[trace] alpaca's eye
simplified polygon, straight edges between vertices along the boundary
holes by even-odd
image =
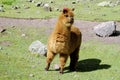
[[[65,17],[68,17],[68,15],[65,15]]]

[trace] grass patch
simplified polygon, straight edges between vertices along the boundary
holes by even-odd
[[[56,56],[56,57],[52,63],[49,71],[48,72],[44,71],[45,65],[45,60],[46,58],[42,56],[39,56],[39,57],[32,54],[28,51],[28,48],[31,43],[36,40],[40,40],[42,42],[46,44],[47,42],[48,34],[46,34],[46,30],[49,28],[44,27],[40,28],[26,27],[23,28],[19,27],[10,28],[12,27],[7,27],[7,31],[5,33],[1,34],[0,34],[0,47],[3,49],[0,49],[0,80],[68,80],[72,79],[77,80],[81,79],[82,80],[119,80],[120,78],[119,74],[120,74],[119,68],[120,66],[120,59],[119,61],[120,53],[120,47],[119,45],[111,44],[107,44],[99,43],[95,41],[91,41],[84,43],[82,43],[82,47],[81,47],[79,63],[78,68],[78,72],[69,72],[69,69],[68,71],[67,67],[69,63],[69,59],[66,65],[65,72],[65,74],[61,75],[60,75],[58,71],[55,71],[53,67],[55,63],[56,64],[59,64],[59,56]],[[3,41],[9,41],[10,43],[10,45],[9,46],[2,44],[1,43],[1,42],[5,42]],[[24,37],[21,36],[23,33],[27,35]]]
[[[52,12],[48,12],[46,11],[41,7],[37,7],[34,5],[38,2],[49,3],[51,2],[48,0],[45,1],[41,0],[35,0],[36,3],[31,3],[24,0],[4,0],[0,1],[1,4],[5,4],[4,6],[5,12],[0,12],[0,16],[3,17],[21,18],[53,18],[58,16],[59,12],[54,9],[57,8],[63,9],[64,7],[68,7],[72,8],[75,7],[75,18],[78,19],[83,20],[100,21],[107,21],[109,20],[120,21],[120,16],[119,18],[120,10],[120,5],[112,7],[98,7],[97,5],[98,3],[104,1],[102,0],[98,0],[86,1],[82,0],[78,3],[74,4],[72,4],[72,1],[68,0],[64,1],[66,0],[58,0],[53,3],[50,4],[50,6],[51,6],[53,10]],[[13,5],[17,5],[21,8],[20,9],[14,10],[11,8]],[[29,9],[25,9],[25,6],[31,7]],[[112,2],[114,3],[118,0],[114,0]],[[10,5],[7,5],[8,4]]]
[[[15,3],[16,0],[1,0],[0,3],[7,5],[13,5],[11,4]]]

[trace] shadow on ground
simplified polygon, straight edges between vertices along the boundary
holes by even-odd
[[[112,66],[111,65],[107,64],[101,64],[100,65],[101,61],[100,59],[94,59],[96,58],[92,59],[94,58],[90,59],[87,59],[79,61],[77,67],[77,72],[88,72],[102,69],[108,69]],[[65,69],[69,69],[67,66]],[[69,71],[67,72],[65,73],[67,73],[71,72]]]
[[[111,37],[113,37],[120,36],[120,31],[114,31],[116,32],[112,34]]]

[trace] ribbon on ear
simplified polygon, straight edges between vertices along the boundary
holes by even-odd
[[[63,11],[64,14],[68,12],[68,9],[66,8],[64,8]]]

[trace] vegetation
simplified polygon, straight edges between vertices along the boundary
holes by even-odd
[[[47,72],[44,70],[46,63],[45,65],[45,61],[46,57],[41,56],[32,54],[28,51],[28,48],[32,41],[39,40],[42,42],[46,44],[48,35],[48,34],[50,34],[45,32],[49,29],[45,27],[42,27],[41,29],[30,27],[23,27],[25,28],[18,27],[20,28],[16,27],[12,28],[13,27],[7,27],[7,31],[1,34],[0,35],[0,76],[0,80],[70,80],[71,78],[75,80],[80,80],[78,79],[85,80],[119,80],[120,78],[119,74],[120,74],[119,68],[120,66],[120,59],[119,61],[120,53],[120,47],[119,45],[111,44],[96,43],[96,41],[89,41],[85,43],[82,43],[82,45],[80,53],[80,57],[78,65],[78,72],[69,72],[69,70],[67,67],[69,63],[69,59],[67,62],[65,70],[65,74],[61,75],[60,76],[59,71],[55,71],[54,67],[54,64],[59,64],[59,56],[56,57],[52,63],[50,69],[51,70]],[[26,36],[21,36],[22,34],[26,34]]]
[[[72,80],[70,79],[77,80],[119,80],[120,78],[119,73],[120,75],[120,69],[119,71],[120,65],[120,45],[118,44],[110,44],[97,42],[96,40],[84,42],[83,41],[82,46],[80,52],[80,56],[77,68],[77,72],[69,72],[68,65],[69,63],[69,59],[68,59],[65,70],[65,74],[61,75],[60,76],[59,72],[54,69],[54,64],[59,64],[59,56],[56,57],[52,63],[50,69],[47,73],[44,69],[46,64],[45,63],[46,57],[41,56],[39,55],[31,54],[28,50],[29,45],[34,41],[36,40],[40,40],[42,42],[46,44],[49,35],[49,31],[46,31],[52,29],[44,26],[39,28],[37,27],[27,27],[29,26],[23,27],[14,27],[6,26],[7,30],[5,32],[1,33],[0,34],[0,80]],[[76,19],[84,20],[101,21],[105,21],[109,20],[120,21],[120,16],[119,18],[120,10],[120,5],[112,7],[98,7],[96,4],[104,0],[94,0],[90,1],[86,0],[80,0],[81,2],[76,4],[72,4],[70,0],[53,0],[56,2],[49,5],[52,7],[59,8],[61,9],[66,6],[67,7],[76,7],[75,14]],[[36,7],[34,3],[27,2],[27,0],[0,0],[0,4],[3,4],[5,12],[0,12],[0,17],[24,18],[52,18],[56,17],[59,13],[58,11],[54,10],[51,12],[47,12],[41,7]],[[10,7],[17,5],[21,7],[20,8],[15,10]],[[49,2],[49,0],[35,0],[36,2],[38,1]],[[24,5],[25,6],[31,7],[29,9],[25,9]],[[23,37],[22,34],[26,34]],[[110,0],[113,1],[118,1],[116,0]]]
[[[75,4],[74,3],[73,5],[71,0],[65,0],[67,1],[63,0],[52,0],[56,2],[50,4],[50,6],[51,6],[53,10],[52,12],[48,12],[46,11],[41,7],[37,7],[34,5],[38,2],[49,3],[51,2],[49,0],[43,1],[45,0],[35,0],[36,3],[27,2],[27,0],[0,0],[0,3],[4,5],[5,12],[0,12],[0,16],[17,18],[51,18],[56,17],[59,13],[59,11],[54,10],[57,8],[61,9],[65,7],[70,7],[70,8],[74,7],[75,9],[75,13],[76,19],[86,20],[99,21],[105,21],[109,20],[120,21],[120,16],[119,18],[120,10],[120,5],[119,5],[112,7],[98,7],[97,5],[98,3],[104,1],[102,0],[93,0],[91,1],[87,0],[83,1],[85,0],[80,0],[80,2]],[[16,5],[20,7],[20,8],[16,10],[12,9],[11,7]],[[111,0],[114,4],[117,0]],[[29,9],[25,9],[25,6],[30,7]]]

